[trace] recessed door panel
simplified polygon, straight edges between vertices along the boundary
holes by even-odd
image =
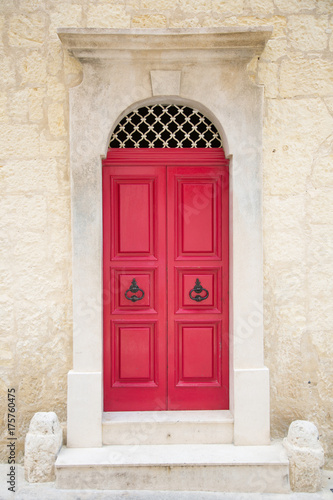
[[[119,235],[119,253],[149,253],[150,249],[150,231],[151,223],[150,219],[151,215],[150,210],[150,187],[148,183],[139,182],[133,183],[124,183],[118,182],[119,198],[118,227],[114,228]]]
[[[213,187],[212,183],[205,183],[183,182],[181,185],[182,231],[180,235],[182,241],[181,246],[183,254],[192,253],[211,253],[214,248],[214,231],[215,227],[214,220]]]
[[[221,267],[214,268],[200,265],[200,269],[189,267],[181,267],[175,266],[175,279],[177,283],[175,299],[176,301],[176,309],[177,313],[190,313],[196,311],[200,313],[222,312],[222,295],[221,291],[222,279]]]
[[[117,259],[138,259],[154,258],[154,249],[156,240],[155,227],[154,193],[157,189],[154,185],[155,179],[149,178],[139,178],[134,175],[128,175],[127,178],[121,177],[111,177],[111,196],[112,208],[111,212],[112,218],[111,226],[112,232],[112,258]]]
[[[156,356],[155,341],[155,323],[113,323],[114,333],[113,337],[114,343],[114,374],[112,386],[115,387],[124,385],[141,386],[150,385],[155,382],[155,360]]]
[[[218,352],[220,341],[218,324],[214,323],[199,323],[195,321],[192,323],[179,323],[176,325],[178,334],[177,345],[179,352],[176,353],[176,357],[179,361],[178,368],[178,386],[197,386],[197,384],[202,384],[206,386],[217,385],[220,381],[219,359]]]
[[[113,291],[111,297],[113,305],[112,310],[115,313],[119,313],[136,314],[139,310],[143,310],[147,313],[156,313],[155,307],[156,299],[155,295],[156,285],[155,286],[157,268],[141,268],[143,267],[131,268],[127,267],[126,269],[120,268],[111,268],[111,280]]]
[[[153,359],[153,349],[150,342],[150,333],[149,328],[139,327],[131,327],[123,327],[119,329],[119,380],[124,381],[133,381],[138,384],[140,380],[145,381],[151,379],[152,366],[151,365],[151,350]]]
[[[177,237],[176,245],[178,250],[177,255],[177,259],[211,259],[220,258],[221,250],[221,219],[220,214],[221,194],[220,177],[215,175],[212,179],[199,173],[198,178],[189,173],[186,177],[179,177],[175,179],[175,184],[173,188],[176,192],[175,206],[176,212],[175,228]]]

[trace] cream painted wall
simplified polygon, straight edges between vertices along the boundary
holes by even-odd
[[[18,448],[22,459],[23,441],[31,418],[36,411],[55,411],[64,424],[66,417],[66,375],[72,365],[71,250],[68,120],[68,89],[81,81],[80,64],[63,49],[56,33],[56,27],[94,27],[127,28],[274,25],[273,35],[260,59],[252,61],[248,69],[249,77],[265,87],[264,139],[264,166],[265,362],[270,369],[272,437],[283,437],[291,421],[298,418],[312,420],[318,427],[327,455],[327,466],[333,468],[332,451],[333,431],[332,417],[333,397],[332,391],[333,269],[333,7],[331,0],[75,0],[60,3],[55,0],[7,0],[0,3],[0,188],[0,380],[1,394],[11,387],[17,388]],[[1,426],[1,460],[6,461],[6,426]],[[1,398],[0,413],[3,423],[7,418],[5,400]]]

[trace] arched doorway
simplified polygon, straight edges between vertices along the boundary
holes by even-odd
[[[220,137],[214,124],[199,111],[187,106],[158,104],[139,108],[129,113],[119,122],[112,135],[109,150],[103,165],[104,371],[104,411],[157,410],[209,410],[229,408],[229,357],[228,202],[228,161],[225,157]]]
[[[248,77],[247,66],[254,56],[261,53],[273,29],[252,26],[243,28],[183,30],[176,29],[132,31],[63,28],[58,31],[63,45],[82,63],[84,77],[81,84],[71,90],[69,97],[72,229],[73,237],[73,367],[68,374],[68,388],[67,445],[71,448],[100,447],[110,441],[106,439],[106,419],[113,418],[126,418],[126,414],[116,417],[115,412],[103,413],[103,353],[102,206],[102,159],[106,157],[111,131],[120,118],[141,104],[166,102],[194,106],[217,125],[228,158],[230,177],[230,311],[230,432],[228,441],[240,445],[270,444],[269,394],[269,371],[264,364],[263,339],[263,316],[262,181],[262,134],[263,88],[254,84]],[[226,414],[223,410],[219,418],[214,410],[214,419],[219,420],[211,433],[216,443],[217,429]],[[196,436],[185,422],[183,427]],[[167,412],[170,419],[176,412]]]

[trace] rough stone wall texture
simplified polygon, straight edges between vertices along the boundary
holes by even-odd
[[[62,47],[56,34],[56,27],[111,27],[115,28],[188,27],[205,27],[274,25],[273,35],[260,59],[254,59],[248,67],[249,78],[265,86],[264,139],[264,237],[265,333],[266,362],[271,370],[272,437],[285,437],[290,421],[297,419],[311,420],[317,425],[327,456],[326,466],[333,467],[332,391],[333,260],[333,4],[330,0],[6,0],[0,3],[0,275],[1,393],[14,386],[17,390],[19,451],[18,459],[22,456],[24,439],[32,415],[38,411],[55,411],[63,423],[66,417],[66,375],[71,366],[71,243],[68,144],[68,89],[81,81],[80,65]],[[0,397],[1,431],[1,459],[6,461],[6,400]]]

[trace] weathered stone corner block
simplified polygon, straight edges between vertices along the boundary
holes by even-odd
[[[25,441],[25,454],[24,463],[26,480],[30,482],[49,482],[55,480],[55,461],[63,442],[63,436],[62,429],[57,416],[54,412],[37,412],[31,420],[28,432]]]
[[[322,481],[322,473],[321,468],[324,463],[324,453],[323,448],[319,440],[319,434],[316,426],[312,422],[301,420],[296,420],[290,424],[287,438],[284,439],[283,444],[286,449],[289,460],[290,478],[290,483],[292,491],[305,492],[315,492],[320,490]]]

